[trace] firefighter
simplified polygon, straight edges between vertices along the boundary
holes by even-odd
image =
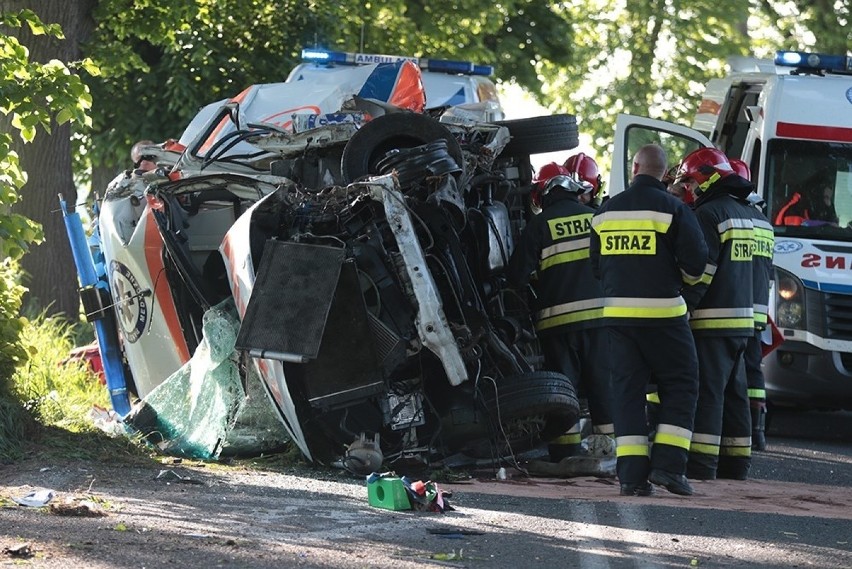
[[[691,309],[690,323],[695,339],[699,365],[699,394],[687,472],[689,478],[704,480],[719,478],[747,479],[751,461],[751,423],[743,357],[748,339],[754,335],[754,295],[752,258],[754,230],[753,209],[745,202],[753,187],[750,182],[734,173],[726,155],[715,148],[701,148],[685,157],[678,172],[678,181],[684,183],[695,199],[694,210],[704,233],[709,252],[708,266],[700,282],[685,289],[684,294]]]
[[[633,159],[633,181],[626,190],[612,197],[599,208],[592,221],[590,255],[593,271],[601,279],[604,295],[603,316],[610,340],[608,358],[612,367],[613,416],[616,439],[617,472],[621,495],[649,495],[654,491],[651,482],[679,495],[692,495],[692,488],[684,475],[692,432],[698,389],[698,375],[695,345],[687,320],[687,306],[680,293],[684,282],[693,283],[701,278],[707,259],[707,248],[694,214],[682,201],[667,193],[665,184],[661,180],[667,169],[665,150],[656,145],[646,145],[639,149]],[[656,380],[660,397],[659,420],[652,446],[649,441],[645,402],[646,388],[652,377]]]
[[[761,208],[762,201],[756,193],[751,193],[747,201],[753,206],[754,240],[753,272],[754,286],[754,314],[755,334],[748,338],[744,359],[747,387],[751,416],[751,434],[752,450],[764,451],[766,447],[765,430],[767,408],[766,402],[765,379],[761,368],[762,354],[761,338],[768,325],[768,309],[770,286],[773,270],[774,232],[771,224]],[[750,169],[744,161],[737,159],[730,159],[730,163],[736,174],[747,180],[751,180]]]
[[[646,399],[646,407],[649,429],[649,434],[653,435],[656,431],[657,419],[660,401],[658,391],[656,386],[656,382],[653,378],[647,390]],[[685,191],[683,185],[675,182],[676,175],[680,164],[678,163],[668,169],[663,177],[662,181],[666,186],[667,192],[680,199],[686,204],[691,206],[693,202],[691,194]]]
[[[594,210],[580,203],[581,197],[592,193],[600,187],[562,166],[552,163],[541,167],[532,195],[539,194],[542,212],[530,219],[509,261],[507,276],[511,285],[520,290],[528,285],[531,273],[536,272],[535,290],[538,304],[535,319],[547,370],[563,373],[573,381],[578,393],[582,393],[587,400],[593,433],[614,436],[611,418],[609,376],[605,343],[607,338],[601,328],[601,286],[592,274],[588,259],[590,223]],[[550,459],[555,462],[579,453],[582,437],[581,423],[577,422],[568,432],[549,442]]]

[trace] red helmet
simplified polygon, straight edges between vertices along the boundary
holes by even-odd
[[[530,195],[532,203],[535,207],[541,208],[541,199],[545,193],[545,186],[550,179],[559,176],[564,176],[568,175],[567,169],[553,161],[544,165],[538,170],[533,178],[533,184]]]
[[[688,179],[694,180],[698,185],[697,196],[706,191],[716,182],[734,173],[727,156],[717,148],[705,147],[694,151],[685,157],[681,163],[676,176],[676,182],[682,182]]]
[[[579,153],[570,157],[564,162],[564,166],[570,173],[575,174],[579,181],[584,182],[591,185],[592,200],[600,194],[603,185],[598,166],[594,159],[582,153]]]
[[[730,166],[734,169],[734,173],[747,180],[751,181],[751,175],[749,166],[742,160],[734,158],[729,159]]]
[[[566,175],[569,173],[564,166],[559,165],[555,162],[552,162],[545,164],[541,167],[533,178],[533,182],[541,189],[543,189],[547,181],[551,178],[558,175]]]

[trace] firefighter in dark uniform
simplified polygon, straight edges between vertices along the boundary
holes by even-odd
[[[610,340],[608,358],[612,365],[613,415],[616,439],[617,471],[622,495],[650,495],[653,489],[650,483],[659,485],[676,494],[691,495],[692,489],[684,475],[692,432],[698,388],[697,359],[693,337],[689,330],[686,304],[680,293],[684,283],[695,283],[702,276],[707,260],[707,248],[694,214],[682,201],[667,193],[665,184],[661,180],[667,168],[665,151],[657,145],[646,145],[639,149],[633,159],[633,182],[624,192],[614,195],[599,208],[592,221],[590,255],[594,273],[600,277],[604,294],[603,315]],[[645,404],[646,388],[652,377],[656,380],[660,399],[658,422],[653,445],[649,444]]]
[[[685,157],[678,172],[678,180],[685,184],[695,197],[695,212],[705,236],[709,252],[708,266],[700,282],[687,288],[684,293],[691,310],[689,323],[695,337],[699,366],[699,394],[687,472],[689,478],[704,480],[719,478],[747,479],[751,461],[751,423],[743,357],[748,339],[754,336],[754,295],[752,258],[754,243],[753,208],[745,201],[753,188],[750,182],[735,174],[726,155],[715,148],[701,148]]]
[[[593,433],[613,436],[610,400],[609,370],[607,364],[606,337],[601,327],[602,296],[600,284],[592,274],[589,262],[589,236],[593,209],[578,202],[580,197],[593,192],[595,187],[576,173],[554,163],[542,166],[533,193],[533,202],[540,200],[542,211],[530,219],[510,259],[507,274],[510,284],[520,291],[528,284],[532,273],[536,273],[535,289],[537,300],[535,319],[546,368],[566,375],[587,398]],[[555,462],[579,453],[582,437],[581,425],[579,421],[569,431],[549,442],[550,459]]]
[[[753,207],[754,240],[755,245],[753,253],[754,315],[755,334],[748,338],[744,359],[748,395],[750,404],[752,450],[764,451],[766,447],[765,430],[767,408],[766,401],[765,380],[761,367],[763,356],[761,338],[768,325],[768,307],[771,281],[773,273],[774,229],[762,209],[763,200],[754,192],[748,197],[749,204]],[[751,180],[750,169],[746,163],[738,159],[730,159],[730,163],[736,174],[748,180]]]

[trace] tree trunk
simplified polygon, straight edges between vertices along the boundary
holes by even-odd
[[[71,131],[69,123],[59,126],[53,124],[50,135],[40,129],[32,143],[24,144],[16,135],[14,146],[20,157],[21,165],[28,175],[28,181],[21,191],[22,199],[13,210],[43,225],[45,237],[44,243],[32,247],[21,263],[26,275],[24,282],[29,289],[25,304],[38,310],[46,309],[49,314],[63,314],[71,320],[77,320],[79,311],[78,284],[77,275],[58,202],[57,195],[61,193],[72,206],[76,201],[76,190],[72,175],[71,144]],[[29,48],[31,60],[44,63],[52,59],[68,62],[80,59],[80,44],[91,33],[94,24],[90,14],[96,0],[28,0],[24,1],[0,0],[0,11],[13,11],[25,8],[31,9],[46,23],[60,23],[66,39],[60,40],[45,35],[33,36],[27,26],[13,33]]]

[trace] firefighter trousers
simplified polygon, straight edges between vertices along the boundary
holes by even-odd
[[[605,328],[591,328],[562,333],[546,334],[541,336],[540,341],[545,359],[545,368],[564,374],[572,381],[579,396],[587,400],[593,433],[613,436],[611,401],[611,382],[608,349],[608,336]],[[570,430],[550,441],[548,446],[551,460],[556,461],[579,453],[582,439],[582,427],[579,421]]]
[[[613,417],[616,440],[617,474],[621,484],[640,484],[646,481],[650,469],[660,469],[678,475],[685,473],[698,392],[698,365],[694,342],[687,319],[675,319],[663,326],[615,326],[609,328],[609,359],[612,369]],[[646,415],[646,389],[652,377],[656,380],[660,402],[657,427],[652,446],[649,442]]]
[[[751,461],[751,417],[747,392],[744,357],[748,341],[747,337],[722,337],[700,336],[695,339],[699,365],[699,395],[695,418],[694,431],[690,448],[687,476],[694,479],[711,480],[717,477],[747,479]]]

